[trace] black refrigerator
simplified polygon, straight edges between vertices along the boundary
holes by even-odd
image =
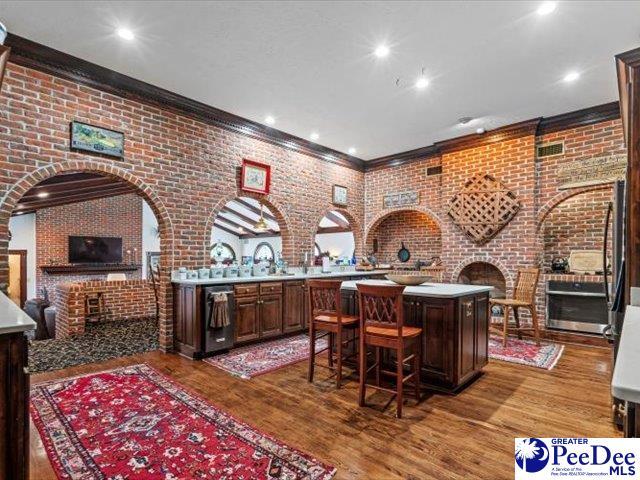
[[[608,247],[608,241],[609,231],[611,235],[611,273],[610,282],[607,275],[604,275],[605,290],[609,312],[608,324],[602,334],[613,344],[613,363],[615,364],[624,319],[625,301],[625,261],[624,257],[625,241],[625,181],[616,181],[613,186],[613,197],[608,209],[605,221],[603,255],[604,265],[607,265],[607,260],[609,256]],[[622,428],[623,418],[621,410],[623,402],[613,396],[612,401],[613,422]]]

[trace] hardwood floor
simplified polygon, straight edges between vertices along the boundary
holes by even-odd
[[[395,407],[389,394],[379,392],[368,397],[369,408],[358,408],[357,403],[357,381],[353,378],[347,380],[341,390],[335,390],[335,383],[322,368],[316,376],[316,384],[306,382],[306,361],[250,380],[239,379],[202,362],[188,360],[178,356],[154,352],[32,376],[32,383],[138,363],[147,363],[207,398],[214,404],[283,441],[337,467],[337,478],[385,479],[472,478],[513,479],[514,437],[582,436],[603,437],[622,436],[610,423],[609,379],[611,372],[609,349],[568,345],[555,370],[548,371],[491,360],[484,375],[457,396],[427,393],[418,407],[413,399],[407,399],[401,421],[395,418]],[[56,479],[33,423],[31,429],[31,480]]]

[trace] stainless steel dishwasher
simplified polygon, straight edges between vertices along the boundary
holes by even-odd
[[[203,292],[204,308],[204,317],[202,322],[203,328],[204,355],[208,356],[218,352],[232,348],[234,343],[235,313],[234,288],[230,285],[216,286],[206,287]],[[214,309],[214,295],[224,292],[227,296],[227,302],[229,325],[224,327],[214,328],[210,327]]]

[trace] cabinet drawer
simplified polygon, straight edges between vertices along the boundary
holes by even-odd
[[[282,293],[282,283],[278,282],[276,283],[261,283],[260,286],[260,293],[263,294],[278,293]]]
[[[258,293],[258,284],[244,284],[240,285],[236,285],[234,288],[235,294],[236,296],[257,295]]]

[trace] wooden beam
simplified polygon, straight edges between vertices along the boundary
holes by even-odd
[[[234,231],[229,228],[228,228],[221,224],[216,221],[214,221],[214,226],[219,229],[235,236],[240,237],[240,236],[237,231]]]
[[[336,227],[319,227],[316,233],[319,234],[339,233],[352,232],[352,228]]]
[[[249,225],[253,225],[259,220],[257,219],[251,218],[241,213],[236,211],[230,207],[224,207],[219,213],[227,213],[236,217],[237,217],[244,222],[248,223]],[[281,233],[278,231],[270,228],[269,231],[273,233]],[[251,227],[249,230],[253,230]]]
[[[128,187],[133,190],[134,188],[123,182],[111,179],[103,178],[104,179],[87,180],[71,184],[60,183],[49,185],[42,185],[31,188],[18,202],[25,203],[37,199],[41,199],[38,195],[43,192],[50,194],[47,198],[59,198],[85,192],[91,192],[115,187]]]
[[[334,213],[330,211],[324,216],[327,218],[331,221],[335,223],[339,226],[343,228],[347,228],[351,229],[349,223]]]
[[[221,215],[216,216],[216,221],[222,221],[232,226],[238,228],[240,228],[244,231],[254,234],[258,233],[258,232],[249,227],[247,227],[228,218]],[[237,233],[240,235],[243,233]]]
[[[128,194],[135,193],[135,190],[128,186],[123,186],[113,189],[100,191],[90,194],[85,193],[77,195],[68,196],[60,199],[52,198],[48,198],[26,203],[19,203],[18,206],[19,207],[18,211],[36,210],[58,206],[76,203],[103,198]]]
[[[240,198],[237,198],[232,201],[239,203],[249,210],[258,215],[260,215],[260,209],[256,207],[248,202]],[[278,223],[278,220],[271,214],[270,213],[263,210],[263,214],[264,218],[275,222]]]

